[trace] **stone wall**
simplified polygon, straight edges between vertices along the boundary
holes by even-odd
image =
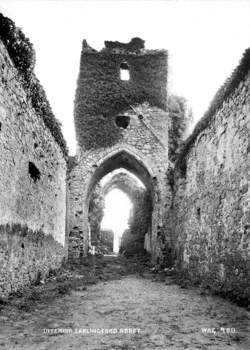
[[[50,132],[45,126],[43,120],[37,116],[28,99],[17,72],[4,46],[0,42],[0,72],[1,76],[0,85],[0,160],[1,167],[0,176],[0,223],[1,227],[0,254],[0,294],[7,294],[18,289],[21,285],[30,283],[39,273],[46,274],[50,268],[58,267],[65,254],[66,181],[66,162],[59,146],[55,141]]]
[[[101,229],[100,232],[100,242],[101,246],[106,248],[108,253],[113,253],[113,248],[114,236],[114,232],[111,230],[107,230]]]
[[[144,248],[144,240],[146,234],[151,234],[151,227],[152,207],[152,203],[150,193],[143,188],[134,188],[133,199],[133,209],[129,218],[128,223],[129,228],[124,232],[121,238],[120,253],[124,253],[125,256],[139,255],[145,253]]]
[[[148,250],[152,253],[154,260],[162,256],[162,245],[167,242],[159,237],[169,237],[169,233],[164,226],[164,213],[168,210],[171,203],[171,192],[167,183],[168,155],[168,133],[169,121],[166,104],[167,100],[167,52],[163,50],[144,50],[144,41],[138,38],[134,38],[127,44],[116,42],[105,42],[105,46],[100,52],[93,49],[83,40],[80,68],[75,99],[75,109],[74,113],[76,134],[78,146],[77,155],[77,165],[71,170],[69,180],[70,202],[69,229],[69,252],[71,257],[76,257],[87,252],[89,239],[89,224],[87,218],[89,206],[89,196],[94,186],[102,177],[116,169],[123,168],[133,173],[143,182],[150,193],[153,205],[152,222],[152,228],[146,237]],[[122,80],[121,69],[128,69],[129,80]]]
[[[105,197],[109,192],[110,192],[115,189],[118,189],[126,193],[132,202],[133,204],[134,192],[140,189],[145,190],[145,188],[142,183],[139,182],[131,173],[120,170],[119,172],[115,172],[108,174],[105,178],[105,182],[102,187],[102,192]]]
[[[89,207],[89,211],[88,218],[90,226],[91,236],[91,244],[96,246],[97,245],[99,240],[100,240],[100,228],[101,224],[104,214],[105,200],[100,183],[98,183],[93,190],[91,194],[90,202]]]
[[[107,194],[114,189],[118,189],[124,192],[128,196],[131,201],[132,205],[128,222],[129,229],[124,232],[121,238],[120,247],[120,253],[125,253],[125,255],[136,255],[144,253],[144,238],[146,233],[151,233],[152,199],[150,194],[142,184],[128,172],[121,171],[113,175],[110,173],[105,180],[105,183],[102,188],[103,195]]]
[[[114,145],[123,138],[122,129],[116,126],[114,119],[131,105],[141,104],[147,100],[152,106],[156,106],[166,111],[167,90],[167,52],[163,50],[132,50],[128,45],[128,50],[120,48],[120,45],[112,49],[106,47],[100,51],[97,51],[88,46],[84,39],[81,55],[81,62],[75,98],[75,123],[76,135],[78,146],[86,149],[90,149]],[[120,75],[120,65],[125,62],[129,66],[130,79],[126,81],[121,80]],[[167,132],[166,125],[165,123],[165,130]]]
[[[194,282],[201,283],[215,291],[229,296],[243,303],[250,302],[250,190],[249,186],[250,170],[250,74],[248,73],[224,102],[210,119],[206,126],[198,133],[186,152],[186,156],[180,160],[176,170],[175,191],[173,206],[173,219],[174,242],[178,266],[184,275]]]
[[[103,177],[110,172],[116,169],[122,168],[126,169],[139,177],[149,191],[152,197],[153,206],[152,221],[152,228],[148,238],[150,242],[149,249],[154,257],[160,256],[162,251],[161,248],[162,243],[158,242],[158,238],[162,235],[167,236],[168,234],[164,228],[164,212],[169,209],[171,202],[171,193],[168,185],[166,185],[166,167],[168,166],[167,155],[164,150],[159,154],[152,152],[148,146],[146,135],[142,140],[147,147],[140,149],[132,146],[124,142],[112,147],[84,153],[83,152],[79,158],[78,164],[71,170],[69,178],[70,207],[69,214],[69,255],[76,258],[81,254],[87,254],[89,238],[88,216],[89,198],[91,191],[96,183]]]

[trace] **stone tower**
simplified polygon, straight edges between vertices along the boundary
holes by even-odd
[[[115,169],[124,168],[133,173],[141,179],[151,194],[153,206],[152,224],[145,233],[145,247],[155,259],[160,256],[163,248],[170,239],[165,231],[164,214],[170,203],[170,192],[167,185],[166,176],[168,165],[168,128],[169,122],[166,110],[167,90],[167,52],[163,50],[146,50],[142,39],[134,38],[127,44],[117,42],[105,41],[105,46],[100,52],[93,49],[83,40],[79,75],[76,90],[74,115],[77,144],[77,163],[70,173],[69,178],[69,196],[70,204],[69,227],[69,255],[78,256],[87,252],[89,241],[88,208],[91,191],[97,182],[104,176]]]

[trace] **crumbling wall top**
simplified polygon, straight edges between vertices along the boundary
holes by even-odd
[[[124,53],[131,52],[137,53],[141,52],[144,48],[145,41],[140,38],[136,37],[137,38],[132,38],[129,43],[122,43],[118,41],[106,41],[104,42],[106,50],[113,51],[120,53]]]
[[[145,41],[140,38],[136,37],[131,39],[129,43],[124,43],[117,41],[104,41],[104,47],[99,51],[93,48],[87,43],[86,39],[83,39],[82,44],[82,53],[84,54],[109,55],[114,55],[112,54],[121,55],[130,55],[134,56],[134,55],[138,56],[149,55],[167,55],[167,50],[163,49],[145,49]]]

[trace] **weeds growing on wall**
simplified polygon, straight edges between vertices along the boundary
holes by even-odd
[[[179,154],[180,148],[183,143],[186,136],[187,130],[192,121],[192,111],[188,108],[186,98],[174,95],[170,95],[168,98],[168,109],[170,122],[168,134],[169,141],[168,146],[169,158],[171,162],[175,162]]]
[[[123,136],[123,129],[118,127],[113,119],[119,114],[121,115],[126,111],[132,112],[131,106],[135,107],[146,102],[153,106],[157,106],[165,111],[166,106],[167,60],[167,53],[164,51],[150,52],[146,51],[140,54],[122,53],[114,53],[107,49],[97,52],[92,52],[90,46],[86,51],[86,46],[82,50],[80,69],[75,98],[75,107],[74,112],[76,133],[78,144],[86,150],[110,147],[122,140]],[[120,66],[123,61],[130,67],[131,74],[129,81],[125,82],[120,80],[119,73]],[[122,46],[127,44],[120,43]]]
[[[225,101],[231,96],[239,85],[241,81],[243,81],[246,75],[250,69],[250,47],[244,53],[241,59],[239,64],[229,77],[221,87],[216,94],[208,109],[202,118],[197,124],[192,133],[187,139],[183,146],[179,156],[176,164],[179,169],[186,169],[186,157],[190,149],[194,143],[200,133],[209,126],[211,121],[213,117],[216,113],[222,106]]]
[[[27,37],[23,33],[20,28],[17,28],[12,20],[4,16],[0,12],[0,39],[5,46],[18,72],[27,95],[31,102],[33,107],[38,115],[42,118],[45,124],[60,147],[65,157],[67,157],[68,152],[66,144],[62,134],[60,122],[55,117],[48,101],[44,90],[34,73],[35,61],[35,52],[33,46]]]
[[[92,192],[89,206],[89,210],[88,217],[90,225],[91,233],[91,240],[92,244],[96,245],[98,240],[100,239],[100,229],[102,218],[103,220],[105,203],[104,197],[101,190],[101,185],[98,183]]]

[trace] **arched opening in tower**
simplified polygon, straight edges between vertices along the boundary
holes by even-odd
[[[120,65],[120,79],[124,81],[128,81],[130,78],[130,73],[128,64],[126,62],[122,62]]]
[[[96,252],[102,254],[121,253],[127,256],[141,254],[145,253],[144,248],[144,239],[146,233],[151,234],[152,208],[152,190],[151,177],[145,166],[127,152],[120,152],[105,161],[102,165],[97,168],[93,176],[89,192],[89,210],[88,215],[90,230],[90,239],[91,245],[95,247]]]

